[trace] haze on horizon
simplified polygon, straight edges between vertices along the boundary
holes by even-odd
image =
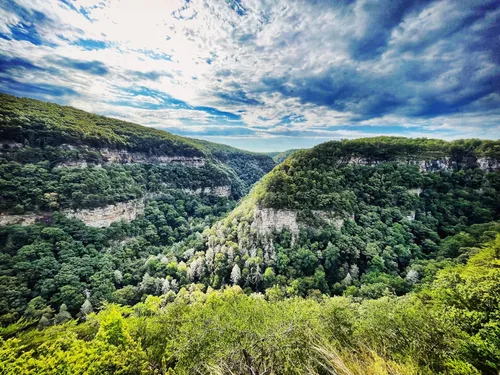
[[[55,102],[169,131],[176,134],[219,142],[254,151],[279,151],[312,146],[330,139],[385,135],[422,136],[446,139],[467,138],[500,138],[500,4],[499,0],[429,1],[359,0],[355,1],[159,0],[4,0],[0,0],[0,92]]]

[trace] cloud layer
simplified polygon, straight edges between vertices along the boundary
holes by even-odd
[[[368,136],[383,134],[438,137],[449,139],[464,137],[500,138],[500,4],[497,0],[439,1],[361,0],[354,1],[216,0],[120,0],[13,0],[0,3],[0,91],[53,101],[171,131],[178,134],[216,140],[255,150],[310,146],[328,139]]]

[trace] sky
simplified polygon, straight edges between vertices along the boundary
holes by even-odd
[[[447,139],[468,138],[500,139],[500,0],[440,0],[436,1],[370,0],[139,0],[0,0],[0,91],[76,107],[91,112],[122,119],[189,137],[201,138],[255,151],[280,151],[292,148],[305,148],[332,139],[393,135]]]

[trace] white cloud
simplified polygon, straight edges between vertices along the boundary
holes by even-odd
[[[74,0],[71,7],[58,0],[14,0],[33,16],[35,11],[43,13],[47,19],[33,25],[45,43],[37,46],[28,41],[0,39],[0,49],[4,56],[24,59],[40,66],[44,70],[12,69],[2,74],[25,84],[63,86],[74,90],[81,95],[64,97],[65,102],[89,111],[108,114],[150,126],[186,128],[197,132],[217,123],[235,121],[192,108],[151,108],[162,104],[162,97],[136,92],[138,87],[182,101],[193,107],[206,106],[241,115],[241,122],[261,137],[278,136],[277,132],[309,131],[317,137],[353,137],[373,134],[357,130],[361,127],[398,127],[406,134],[413,130],[448,138],[451,132],[464,135],[498,136],[498,118],[498,95],[484,82],[499,76],[499,68],[484,49],[469,51],[470,43],[480,41],[487,25],[493,26],[500,16],[500,8],[480,16],[476,8],[451,1],[434,2],[426,6],[414,6],[397,20],[398,4],[389,2],[386,10],[374,7],[370,0],[358,0],[354,5],[326,2],[267,1],[249,0],[238,2],[240,14],[225,1],[193,0],[187,2],[179,0],[127,0],[115,1]],[[484,95],[463,105],[465,114],[431,112],[429,101],[438,100],[451,108],[463,100],[476,95],[478,86],[486,86]],[[0,5],[0,33],[9,35],[11,27],[20,23],[23,17],[15,8]],[[98,75],[77,67],[65,66],[63,75],[52,72],[62,70],[58,58],[89,63],[97,61],[105,65],[107,74]],[[107,43],[105,49],[84,49],[79,42],[83,38]],[[290,115],[302,117],[301,122],[281,123],[283,118]],[[478,20],[465,25],[466,20],[475,15]],[[157,58],[169,55],[170,59]]]

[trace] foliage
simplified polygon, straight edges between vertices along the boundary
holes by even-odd
[[[273,158],[274,161],[279,164],[289,157],[291,155],[297,151],[299,150],[297,149],[291,149],[281,152],[270,152],[265,154]]]
[[[173,281],[174,290],[187,283],[186,270],[182,263],[182,251],[178,255],[171,246],[182,240],[194,239],[199,236],[198,232],[213,224],[216,220],[234,206],[234,201],[209,195],[194,195],[176,190],[172,191],[147,202],[144,216],[129,224],[117,222],[107,229],[88,227],[79,221],[68,219],[58,213],[54,213],[51,223],[40,223],[26,227],[14,225],[0,228],[0,245],[1,249],[0,320],[3,324],[13,323],[21,317],[38,321],[43,316],[50,318],[65,304],[67,312],[75,316],[84,304],[87,293],[89,302],[95,309],[104,301],[111,300],[126,304],[136,303],[144,294],[161,294],[161,284],[164,280]],[[65,319],[66,314],[59,312],[59,319]]]
[[[466,265],[453,266],[440,271],[435,281],[420,292],[401,297],[383,297],[377,300],[357,301],[349,297],[296,298],[269,300],[258,294],[247,295],[237,286],[220,291],[204,291],[201,286],[193,284],[177,293],[169,292],[159,297],[150,296],[132,308],[106,304],[98,314],[91,314],[86,321],[77,325],[71,322],[22,333],[1,343],[0,352],[1,371],[6,374],[23,373],[178,374],[397,374],[498,374],[500,344],[496,331],[498,324],[500,241],[499,235],[475,253]]]
[[[0,94],[0,136],[2,148],[0,152],[0,194],[3,198],[0,202],[0,210],[18,213],[36,210],[55,210],[61,207],[95,207],[111,202],[124,201],[138,196],[149,190],[157,191],[162,183],[181,188],[199,188],[226,185],[231,186],[234,197],[238,198],[275,165],[272,159],[265,155],[239,150],[229,146],[177,136],[167,132],[89,113],[69,107],[65,107],[36,100]],[[195,157],[206,160],[204,168],[187,167],[183,165],[155,165],[151,158],[160,156]],[[138,165],[107,165],[106,154],[111,151],[118,153],[136,153],[145,163]],[[92,168],[59,168],[62,164],[88,164]],[[104,163],[104,168],[97,168]]]
[[[452,142],[386,137],[328,142],[312,149],[296,151],[260,181],[236,207],[237,200],[275,164],[270,157],[204,141],[194,140],[61,106],[0,94],[0,138],[4,140],[0,161],[0,213],[44,215],[36,224],[0,226],[0,373],[11,374],[374,374],[498,374],[500,367],[500,201],[500,172],[478,167],[480,157],[499,162],[499,141],[461,140]],[[145,199],[145,212],[130,223],[117,221],[107,228],[95,228],[65,216],[66,210],[97,208],[138,198]],[[112,163],[104,156],[108,150],[141,154],[141,163]],[[157,162],[159,156],[196,157],[204,160],[204,166]],[[259,223],[258,214],[264,210],[281,213],[284,223]],[[216,187],[230,187],[229,197],[209,194]]]

